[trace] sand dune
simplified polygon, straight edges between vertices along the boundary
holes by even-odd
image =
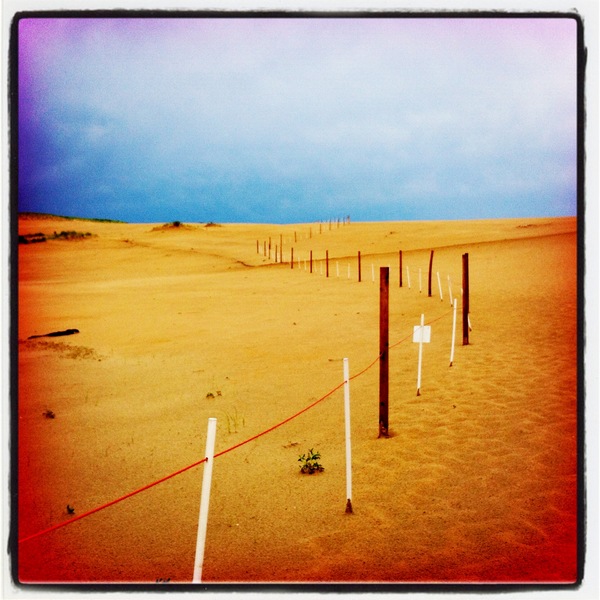
[[[19,246],[19,406],[19,536],[23,538],[69,519],[67,504],[79,515],[202,459],[208,417],[218,418],[216,452],[223,451],[275,425],[311,404],[342,382],[342,357],[348,357],[352,377],[374,362],[379,352],[379,266],[390,267],[390,438],[378,439],[378,363],[351,381],[354,514],[346,514],[343,395],[341,389],[281,427],[215,459],[204,574],[206,582],[573,582],[577,575],[577,241],[576,219],[278,225],[198,224],[182,227],[26,218],[18,220],[20,235],[74,230],[93,234],[83,239],[56,239]],[[19,575],[22,582],[191,582],[202,472],[201,465],[107,509],[18,545]],[[454,364],[449,368],[452,317],[447,276],[460,305],[461,255],[469,252],[472,331],[469,346],[462,346],[460,308]],[[432,325],[432,342],[424,347],[421,396],[416,396],[417,346],[409,339],[423,312]],[[321,451],[324,473],[301,476],[297,458],[310,447]],[[442,285],[441,300],[435,275],[432,298],[427,296],[427,268],[431,248]],[[80,333],[59,339],[27,337],[70,328]],[[403,250],[403,287],[399,288],[398,251]],[[283,263],[274,263],[274,249],[283,243]],[[362,282],[357,282],[357,251],[361,252]],[[329,253],[330,278],[324,274],[325,250]],[[313,273],[304,267],[313,251]],[[273,256],[263,255],[270,236]],[[291,247],[297,264],[289,267]]]

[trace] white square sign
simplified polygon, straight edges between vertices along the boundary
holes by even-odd
[[[430,343],[431,335],[431,326],[422,326],[424,327],[418,326],[414,326],[413,331],[413,337],[412,341],[415,343],[423,342],[424,343]],[[422,340],[420,339],[422,334]]]

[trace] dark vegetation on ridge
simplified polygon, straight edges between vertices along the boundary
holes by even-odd
[[[27,212],[19,212],[18,214],[19,218],[51,219],[72,220],[76,220],[96,222],[119,223],[126,223],[126,221],[115,220],[111,219],[89,218],[74,216],[68,216],[58,215],[47,213],[43,213],[31,212],[25,211]]]
[[[65,231],[58,233],[56,231],[51,235],[47,235],[41,232],[32,234],[19,235],[18,240],[19,244],[27,244],[43,242],[56,239],[63,240],[83,239],[94,236],[89,232]]]

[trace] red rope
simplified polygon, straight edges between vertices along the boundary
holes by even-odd
[[[23,543],[41,536],[66,526],[91,515],[99,512],[111,506],[134,496],[206,462],[207,458],[205,458],[187,466],[164,477],[102,505],[88,511],[68,520],[18,540],[18,543]],[[243,441],[227,449],[215,454],[214,458],[221,456],[234,450],[269,433],[301,415],[329,397],[343,386],[345,382],[342,382],[314,402],[293,415],[254,436]],[[369,364],[366,368],[349,378],[351,380],[358,378],[375,365],[381,357],[380,353],[376,359]],[[410,334],[388,348],[388,350],[397,346],[413,336]],[[441,319],[451,312],[452,310],[426,323],[429,325]]]
[[[142,492],[180,474],[197,466],[207,460],[206,457],[201,460],[194,463],[151,483],[144,486],[127,494],[77,516],[71,519],[26,537],[18,540],[18,543],[22,543],[51,532],[91,515]]]
[[[91,515],[140,493],[199,465],[207,461],[206,457],[201,460],[194,463],[151,483],[120,497],[68,520],[26,537],[18,540],[18,543],[22,543],[51,532]],[[214,459],[234,450],[274,430],[302,414],[327,398],[343,386],[343,382],[323,396],[305,408],[281,422],[262,432],[248,439],[214,455]]]

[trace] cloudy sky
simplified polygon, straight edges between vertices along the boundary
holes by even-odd
[[[132,221],[305,222],[350,216],[355,220],[450,219],[576,215],[577,23],[571,18],[224,18],[22,18],[18,25],[19,210]]]

